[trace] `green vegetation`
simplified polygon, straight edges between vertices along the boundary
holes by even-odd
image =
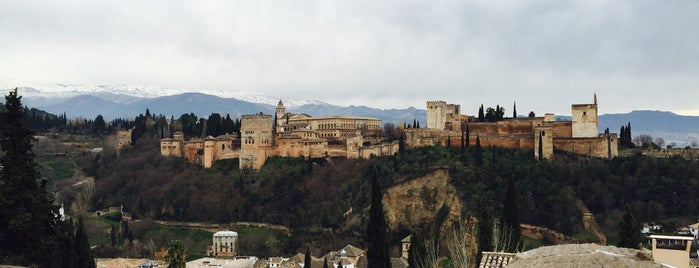
[[[39,172],[42,178],[46,178],[50,180],[59,180],[69,178],[73,176],[77,164],[72,160],[59,159],[45,160],[38,160],[38,166]]]

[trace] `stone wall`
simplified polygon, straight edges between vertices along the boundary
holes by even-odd
[[[599,136],[595,138],[566,138],[554,139],[554,149],[578,154],[596,157],[605,158],[615,157],[618,156],[618,142],[616,134],[599,134]]]

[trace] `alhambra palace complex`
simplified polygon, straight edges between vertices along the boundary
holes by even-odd
[[[234,134],[186,140],[181,132],[174,133],[173,138],[161,139],[161,155],[183,157],[190,162],[209,168],[216,161],[222,159],[239,159],[240,168],[260,169],[268,157],[299,157],[310,158],[329,157],[368,158],[374,156],[392,155],[399,150],[399,142],[381,142],[382,123],[380,119],[367,117],[339,116],[313,117],[309,115],[288,113],[280,100],[275,115],[255,114],[242,116],[240,135]],[[427,101],[427,128],[409,128],[404,130],[406,147],[445,145],[449,142],[456,146],[460,146],[462,134],[468,127],[468,144],[475,144],[477,136],[482,146],[500,146],[534,151],[534,157],[552,158],[554,150],[602,158],[611,158],[618,155],[617,133],[598,133],[598,109],[596,95],[593,104],[572,104],[572,121],[556,121],[553,114],[547,114],[543,117],[519,118],[510,118],[495,122],[478,122],[477,118],[460,114],[460,106],[442,101]]]

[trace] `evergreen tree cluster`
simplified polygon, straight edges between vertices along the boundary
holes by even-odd
[[[622,216],[622,220],[619,225],[619,240],[617,244],[619,247],[632,248],[639,248],[640,242],[640,236],[639,238],[640,231],[639,226],[634,217],[629,206],[630,205],[626,205]]]
[[[483,104],[479,107],[478,116],[478,122],[495,122],[500,121],[504,119],[505,111],[504,107],[499,106],[501,105],[496,105],[496,108],[489,107],[484,110],[484,108]],[[513,114],[516,113],[516,108],[515,106],[513,113]]]
[[[60,221],[57,216],[58,212],[51,199],[46,189],[46,180],[38,181],[38,173],[35,168],[35,155],[32,148],[33,132],[26,119],[26,109],[21,104],[21,98],[14,89],[5,98],[4,110],[0,113],[0,190],[0,242],[0,262],[4,263],[45,267],[95,267],[81,222],[79,222],[77,233],[73,233],[72,224],[68,222]]]
[[[630,122],[625,126],[621,126],[620,132],[619,135],[619,145],[623,147],[624,148],[633,148],[636,146],[635,145],[632,141],[631,129],[631,125]]]

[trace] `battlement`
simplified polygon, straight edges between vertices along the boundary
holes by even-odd
[[[448,104],[444,101],[427,101],[427,106],[428,110],[431,106],[445,106]]]

